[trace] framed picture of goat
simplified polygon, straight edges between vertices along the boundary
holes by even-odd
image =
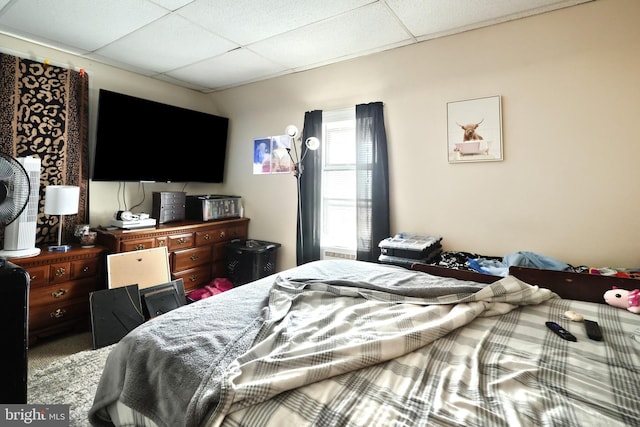
[[[451,102],[447,103],[447,153],[449,163],[456,163],[490,161],[503,161],[503,153],[501,107],[501,96],[492,96],[481,98]]]

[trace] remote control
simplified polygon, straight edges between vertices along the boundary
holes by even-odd
[[[590,339],[598,341],[602,341],[603,337],[602,332],[597,322],[584,319],[587,334]]]
[[[565,329],[563,328],[558,324],[557,323],[548,321],[549,322],[545,322],[546,326],[559,336],[564,339],[570,341],[576,342],[577,338]]]

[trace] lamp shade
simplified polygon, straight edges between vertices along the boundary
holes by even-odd
[[[294,138],[299,135],[298,134],[299,130],[298,129],[295,125],[289,125],[285,128],[285,132],[290,138]]]
[[[78,213],[80,187],[76,186],[60,185],[52,185],[45,188],[45,200],[44,213],[51,215],[66,215]]]
[[[320,140],[316,137],[310,137],[306,139],[305,144],[309,150],[316,150],[319,148],[320,144]]]

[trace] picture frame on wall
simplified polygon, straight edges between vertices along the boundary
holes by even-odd
[[[447,102],[447,153],[449,163],[483,162],[490,161],[503,161],[502,125],[501,110],[501,96],[486,97],[452,102]]]
[[[280,135],[253,139],[253,174],[267,174],[290,173],[293,169],[288,150],[291,148],[290,138],[286,135]]]

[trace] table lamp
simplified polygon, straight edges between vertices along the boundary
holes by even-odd
[[[71,245],[63,245],[61,241],[64,215],[74,214],[78,213],[80,187],[77,186],[57,185],[46,186],[45,193],[45,200],[44,213],[50,215],[59,215],[58,244],[54,246],[49,246],[48,251],[60,251],[65,252],[71,250]]]

